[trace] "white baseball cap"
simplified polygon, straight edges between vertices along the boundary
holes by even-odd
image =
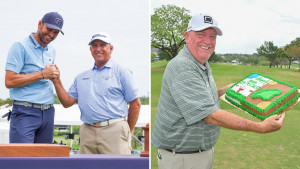
[[[91,45],[93,41],[98,39],[99,40],[103,41],[109,44],[111,44],[111,42],[112,42],[110,37],[107,33],[103,32],[99,32],[93,35],[92,36],[91,40],[88,45]]]
[[[210,27],[215,29],[217,33],[217,35],[221,36],[223,34],[221,30],[218,26],[218,25],[217,21],[210,16],[206,14],[197,14],[193,16],[189,22],[187,30],[187,32],[194,30],[192,31],[201,31],[205,29],[210,28]]]

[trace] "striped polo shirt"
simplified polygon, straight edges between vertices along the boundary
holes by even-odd
[[[207,61],[204,66],[196,60],[190,53],[187,47],[185,45],[184,47],[177,56],[170,61],[167,66],[164,73],[159,102],[158,104],[152,138],[152,143],[156,148],[163,149],[171,149],[177,152],[203,150],[208,150],[214,146],[220,134],[220,127],[206,123],[203,119],[220,108],[219,100],[216,85],[212,75],[212,71]]]

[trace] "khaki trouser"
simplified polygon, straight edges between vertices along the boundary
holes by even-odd
[[[170,152],[167,151],[163,149],[158,149],[158,157],[157,155],[159,169],[212,169],[213,167],[214,150],[212,149],[205,151],[197,153],[191,154],[177,154]]]
[[[102,127],[94,127],[89,125],[83,124],[80,129],[80,144],[79,153],[82,154],[131,154],[131,133],[127,121],[120,121],[110,125]]]

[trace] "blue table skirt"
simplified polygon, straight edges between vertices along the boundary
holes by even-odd
[[[149,157],[139,157],[139,155],[118,155],[96,154],[76,154],[69,157],[0,157],[0,169],[149,169]]]

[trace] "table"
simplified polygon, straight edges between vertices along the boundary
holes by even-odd
[[[149,157],[141,157],[138,155],[119,155],[97,154],[75,154],[68,157],[0,157],[0,169],[149,169]]]

